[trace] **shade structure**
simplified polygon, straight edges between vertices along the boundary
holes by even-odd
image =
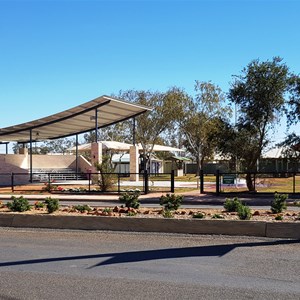
[[[29,122],[0,129],[0,141],[12,142],[10,141],[25,143],[31,141],[40,141],[61,138],[83,133],[91,131],[96,128],[103,128],[139,115],[147,111],[151,111],[151,108],[141,105],[128,102],[110,97],[105,95],[75,107],[53,115]]]

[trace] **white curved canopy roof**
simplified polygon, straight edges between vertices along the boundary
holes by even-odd
[[[117,99],[105,95],[75,107],[53,115],[29,122],[0,129],[0,142],[9,142],[11,141],[18,142],[40,141],[44,140],[61,138],[94,130],[96,126],[99,128],[111,125],[139,115],[147,111],[151,110],[151,108]]]

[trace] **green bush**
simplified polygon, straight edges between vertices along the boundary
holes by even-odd
[[[205,216],[203,213],[199,212],[195,213],[191,216],[194,218],[202,219],[206,217]]]
[[[82,213],[86,211],[89,212],[92,210],[90,206],[85,204],[86,205],[75,205],[74,208],[75,209]]]
[[[104,213],[112,213],[112,209],[110,208],[105,208],[101,211]]]
[[[34,207],[35,209],[44,208],[45,204],[43,202],[37,201],[34,203]]]
[[[224,207],[226,211],[231,212],[237,212],[239,207],[242,205],[241,201],[236,197],[231,200],[232,199],[227,198],[224,204]]]
[[[275,218],[275,220],[283,220],[283,216],[281,215],[277,215]]]
[[[111,157],[108,155],[104,155],[102,158],[102,163],[96,163],[95,165],[100,174],[99,174],[99,179],[98,175],[94,176],[98,178],[98,181],[99,187],[102,192],[104,192],[108,191],[112,189],[114,185],[116,180],[114,172],[114,168],[111,162]]]
[[[140,190],[136,189],[137,190],[129,190],[124,193],[124,194],[119,197],[119,201],[126,204],[125,205],[126,207],[131,208],[138,209],[140,205],[139,199],[138,199],[140,195]]]
[[[137,214],[137,212],[135,211],[128,211],[127,216],[132,217],[132,216],[136,216]]]
[[[224,219],[224,217],[222,215],[218,214],[214,214],[212,217],[212,219]]]
[[[170,210],[163,210],[162,216],[165,218],[174,218],[174,215],[172,211]]]
[[[240,220],[250,220],[252,216],[251,212],[249,207],[245,205],[240,205],[238,209],[238,216]]]
[[[45,201],[48,213],[53,213],[53,212],[58,210],[59,208],[59,200],[54,198],[48,197],[44,199],[46,200]]]
[[[286,201],[286,200],[288,197],[288,195],[286,194],[281,194],[275,193],[274,195],[274,199],[271,203],[271,212],[275,214],[280,213],[287,208]]]
[[[183,200],[183,196],[181,195],[169,194],[165,194],[167,195],[162,195],[160,198],[159,204],[164,207],[164,210],[169,211],[174,210],[176,211],[180,206]]]
[[[19,212],[22,212],[30,210],[30,208],[31,208],[27,199],[22,196],[18,197],[13,196],[11,197],[12,201],[13,202],[9,202],[8,201],[7,206],[11,211]]]

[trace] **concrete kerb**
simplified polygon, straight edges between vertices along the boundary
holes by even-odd
[[[123,217],[85,216],[38,215],[14,214],[8,214],[2,213],[0,216],[0,226],[5,227],[40,228],[63,229],[94,230],[127,231],[150,232],[178,233],[193,234],[241,235],[248,236],[300,239],[300,223],[291,223],[285,222],[277,223],[254,221],[237,221],[221,220],[171,219],[146,218],[130,217]]]

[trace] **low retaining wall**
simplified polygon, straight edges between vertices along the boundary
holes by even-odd
[[[126,218],[95,216],[67,216],[43,215],[8,214],[0,214],[0,226],[5,227],[43,228],[62,229],[97,230],[126,231],[151,232],[177,233],[198,234],[242,235],[249,236],[300,239],[300,223],[292,223],[282,222],[278,223],[251,221],[204,220],[198,220],[194,219],[190,220],[145,218],[130,217]]]

